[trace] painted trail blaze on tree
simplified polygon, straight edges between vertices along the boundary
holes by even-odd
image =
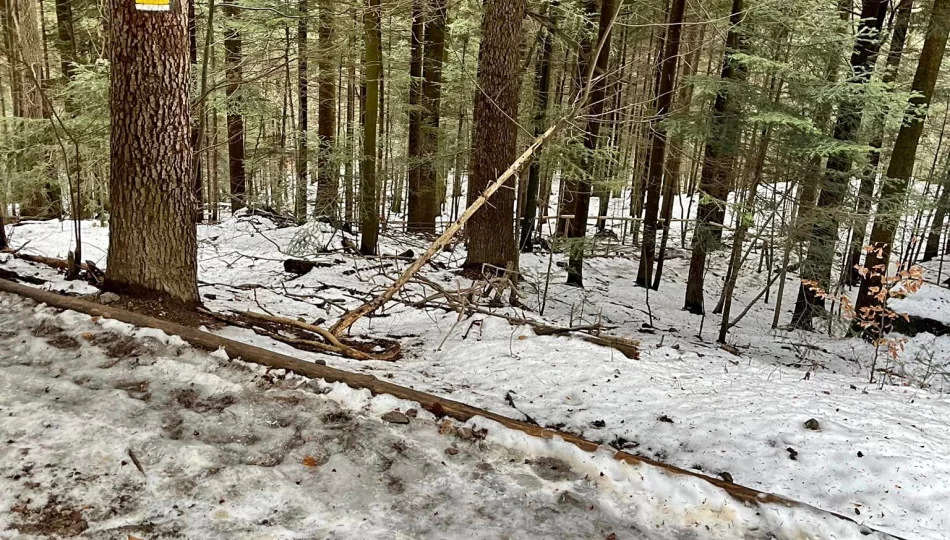
[[[172,0],[134,0],[136,9],[144,11],[171,11]]]

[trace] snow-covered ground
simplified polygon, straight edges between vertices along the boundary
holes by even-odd
[[[0,467],[0,538],[80,537],[85,538],[625,538],[648,539],[737,538],[861,538],[859,526],[810,509],[741,504],[702,480],[671,476],[651,466],[634,467],[614,461],[607,455],[589,455],[564,442],[537,440],[479,418],[471,421],[476,432],[487,428],[487,436],[474,436],[421,410],[406,423],[388,423],[380,417],[398,408],[407,413],[416,404],[274,372],[191,349],[174,336],[70,312],[59,312],[8,294],[0,294],[0,415]]]
[[[642,340],[640,361],[571,337],[536,336],[527,326],[513,326],[501,318],[479,314],[459,320],[455,312],[406,306],[435,291],[415,283],[379,316],[361,320],[353,332],[400,339],[406,355],[396,363],[360,362],[302,352],[238,328],[222,328],[221,334],[306,359],[320,357],[335,367],[368,373],[517,418],[525,418],[713,476],[727,472],[737,483],[787,496],[909,538],[944,538],[950,527],[950,468],[944,456],[950,445],[950,397],[938,391],[947,383],[932,366],[950,349],[947,339],[919,334],[909,342],[900,366],[888,365],[891,376],[883,387],[868,383],[873,350],[863,342],[814,333],[779,331],[771,328],[777,285],[773,285],[768,306],[760,300],[729,334],[741,357],[716,346],[719,316],[693,316],[681,311],[688,261],[675,251],[667,264],[659,293],[633,287],[638,261],[625,257],[592,257],[585,266],[585,290],[565,286],[561,255],[525,255],[521,260],[525,310],[498,310],[565,326],[598,322],[614,327],[610,333]],[[333,319],[386,285],[405,263],[393,259],[359,260],[338,251],[342,237],[315,225],[276,229],[266,219],[252,218],[199,227],[199,276],[206,306],[217,311],[254,310],[313,321]],[[69,225],[51,222],[15,226],[11,241],[26,252],[63,257],[71,246]],[[461,248],[437,256],[441,268],[427,267],[424,277],[452,291],[472,284],[454,272],[465,253]],[[89,221],[83,227],[84,257],[105,266],[108,230]],[[768,276],[751,261],[741,279],[733,317],[764,287]],[[61,281],[50,269],[8,259],[3,268],[50,279],[52,288],[93,293],[89,286]],[[281,262],[292,254],[331,264],[299,277],[284,273]],[[426,246],[422,239],[397,235],[384,237],[382,251],[389,255]],[[707,305],[715,305],[724,272],[720,253],[707,277]],[[786,324],[797,291],[798,275],[788,274],[780,321]],[[818,431],[803,426],[810,419],[818,420]],[[318,253],[327,242],[334,253]],[[536,312],[544,298],[544,317]]]

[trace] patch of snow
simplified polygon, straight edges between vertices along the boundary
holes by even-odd
[[[108,340],[118,335],[74,312],[56,318],[50,310],[4,293],[0,297],[0,411],[0,468],[0,535],[27,538],[49,537],[298,538],[504,537],[535,538],[711,538],[839,539],[864,537],[859,526],[809,509],[740,504],[700,479],[672,476],[648,466],[633,467],[613,460],[605,453],[591,455],[561,441],[536,440],[483,419],[473,419],[469,425],[488,428],[487,441],[472,441],[441,434],[439,422],[425,413],[403,426],[379,422],[375,412],[419,405],[327,383],[273,372],[178,345],[140,337],[151,348],[137,355],[111,356]],[[48,325],[51,317],[61,324],[55,331]],[[32,335],[43,324],[42,338]]]

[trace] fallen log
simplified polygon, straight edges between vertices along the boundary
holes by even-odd
[[[103,305],[80,298],[66,296],[15,283],[0,278],[0,291],[17,294],[57,308],[74,310],[93,316],[115,319],[135,326],[156,328],[170,335],[176,335],[194,347],[214,352],[223,348],[230,358],[240,357],[252,362],[270,366],[277,369],[286,369],[294,371],[316,363],[325,364],[322,360],[307,362],[292,357],[188,327],[177,323],[144,315],[107,305]]]
[[[45,280],[31,276],[27,276],[21,275],[16,272],[0,268],[0,278],[12,281],[29,283],[35,285],[41,285],[47,282]]]
[[[89,315],[111,318],[138,326],[157,328],[179,336],[199,348],[217,350],[216,344],[223,343],[229,357],[275,369],[284,369],[305,377],[343,383],[355,389],[366,389],[375,394],[387,394],[402,399],[418,402],[422,407],[438,416],[447,416],[463,422],[476,417],[486,418],[514,430],[545,439],[560,439],[590,453],[602,450],[602,445],[574,435],[516,420],[459,402],[380,380],[371,375],[353,373],[329,367],[321,363],[304,361],[202,332],[170,322],[74,297],[69,297],[0,279],[0,291],[16,294],[53,307],[78,311]],[[852,518],[778,495],[764,492],[650,459],[616,450],[612,458],[634,466],[643,465],[657,467],[673,475],[695,478],[718,487],[738,501],[754,506],[768,503],[808,509],[856,524]],[[899,537],[864,527],[868,531],[879,533],[881,537],[903,540]]]
[[[288,318],[247,311],[239,313],[237,317],[225,315],[204,310],[204,313],[229,323],[244,327],[271,338],[305,350],[313,350],[359,360],[396,361],[401,355],[401,348],[397,341],[387,342],[387,347],[381,352],[368,352],[357,347],[360,343],[353,340],[338,338],[324,328],[304,322]],[[266,323],[280,327],[289,327],[305,331],[307,338],[289,337],[251,323],[255,321]],[[323,341],[308,339],[312,335],[319,336]]]
[[[42,256],[26,254],[22,254],[8,249],[7,253],[11,253],[15,258],[30,262],[32,262],[46,265],[56,269],[66,271],[69,267],[68,262],[64,259]],[[83,263],[83,269],[86,269],[86,265]]]
[[[69,260],[37,255],[25,254],[19,253],[19,250],[9,250],[3,250],[3,253],[9,253],[15,258],[26,261],[45,265],[67,273],[68,274],[72,266]],[[92,261],[87,260],[86,262],[80,264],[80,269],[86,272],[86,280],[89,284],[101,288],[105,275],[103,270],[99,269]]]

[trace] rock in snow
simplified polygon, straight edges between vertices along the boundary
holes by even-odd
[[[409,424],[409,418],[403,413],[399,411],[390,411],[382,415],[381,419],[386,422],[397,424]]]
[[[110,304],[120,300],[119,295],[112,292],[103,292],[99,297],[100,303],[105,304]]]

